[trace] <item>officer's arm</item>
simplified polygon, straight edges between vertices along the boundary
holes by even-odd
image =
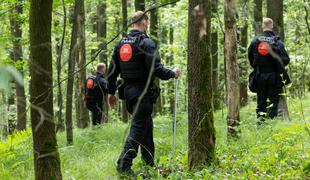
[[[250,64],[254,69],[254,43],[252,42],[249,47],[248,50],[248,59],[250,63]]]
[[[154,70],[153,68],[154,75],[163,80],[167,80],[175,77],[175,73],[172,71],[164,67],[161,63],[161,59],[157,49],[157,48],[156,44],[150,39],[148,38],[143,40],[143,49],[145,52],[146,56],[145,61],[146,67],[148,70],[149,71],[151,70],[153,65],[154,65]]]
[[[108,89],[108,93],[114,95],[116,90],[116,81],[118,76],[120,72],[119,62],[118,55],[118,49],[117,45],[114,49],[113,56],[112,54],[112,59],[109,66],[107,80],[108,78],[108,85],[109,83]]]
[[[101,89],[106,93],[109,89],[109,85],[107,84],[109,84],[107,80],[104,78],[100,78],[99,82],[100,84]]]
[[[279,40],[278,43],[279,52],[284,65],[285,65],[285,66],[289,64],[290,60],[290,58],[286,50],[285,49],[284,43],[283,42]]]

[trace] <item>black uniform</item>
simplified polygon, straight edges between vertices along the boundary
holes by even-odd
[[[90,76],[86,82],[85,89],[86,93],[85,94],[85,99],[87,108],[91,111],[92,115],[92,123],[93,125],[97,125],[101,123],[103,109],[105,94],[107,93],[108,89],[108,83],[107,81],[102,74],[97,72],[95,75]],[[93,82],[93,86],[91,87],[87,87],[88,80],[92,80]]]
[[[248,50],[248,56],[251,66],[256,70],[257,76],[257,117],[265,117],[274,118],[277,114],[277,108],[279,99],[279,95],[282,91],[282,86],[290,82],[288,75],[284,67],[291,61],[284,47],[284,45],[280,38],[276,36],[274,32],[270,31],[266,31],[254,38]],[[283,74],[284,79],[279,75]]]
[[[117,163],[118,165],[117,170],[121,172],[127,171],[131,168],[133,159],[137,156],[138,148],[140,145],[141,149],[142,158],[147,164],[152,166],[154,163],[154,156],[153,127],[153,121],[151,115],[153,110],[153,106],[159,93],[154,86],[153,77],[156,76],[163,80],[167,80],[175,77],[174,72],[165,68],[160,62],[160,57],[155,43],[144,33],[137,30],[132,30],[129,34],[120,41],[115,47],[111,63],[109,69],[109,75],[108,80],[110,85],[109,88],[109,94],[115,94],[116,88],[116,80],[119,74],[124,81],[124,96],[129,113],[133,114],[133,117],[131,125],[130,133],[127,138],[124,148]],[[140,97],[146,85],[149,74],[152,69],[153,70],[151,83],[146,93],[143,97]],[[142,98],[139,107],[137,102],[139,97]]]

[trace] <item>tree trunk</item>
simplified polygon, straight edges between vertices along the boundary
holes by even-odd
[[[73,95],[74,77],[73,73],[75,72],[75,61],[77,54],[77,46],[76,48],[77,40],[77,31],[78,25],[77,20],[78,12],[77,3],[80,3],[76,0],[75,3],[74,11],[71,24],[72,22],[71,41],[69,54],[68,65],[68,73],[69,75],[67,83],[66,104],[66,126],[67,144],[72,146],[73,142],[73,125],[72,120],[73,100]]]
[[[159,40],[158,31],[158,10],[156,9],[150,12],[150,33],[151,37],[157,45],[158,50],[159,48],[159,44],[158,38]],[[154,107],[154,114],[163,112],[162,111],[162,105],[161,96],[159,96]],[[155,78],[154,84],[155,82],[156,86],[160,87],[160,82],[158,78]]]
[[[238,64],[236,56],[237,52],[237,45],[236,22],[236,0],[226,0],[225,7],[225,52],[227,80],[227,96],[228,110],[227,119],[228,133],[228,137],[238,137],[238,132],[237,127],[239,124],[240,119],[239,115],[240,107],[240,90],[239,83],[240,85]]]
[[[84,4],[84,0],[76,0],[76,7],[75,5],[77,15],[76,18],[77,18],[75,23],[77,23],[77,45],[76,43],[77,52],[75,58],[79,72],[77,78],[77,100],[76,98],[77,104],[77,127],[80,128],[86,128],[89,124],[90,119],[89,118],[89,114],[88,110],[85,105],[84,100],[84,94],[85,90],[84,83],[86,79],[86,68],[84,67],[86,63],[86,59],[85,40],[85,15]]]
[[[211,49],[212,57],[212,77],[213,95],[213,100],[214,110],[217,110],[221,108],[220,104],[221,100],[220,96],[219,85],[218,64],[218,35],[216,27],[212,27]],[[213,0],[212,3],[212,18],[214,18],[214,20],[217,16],[218,10],[218,0]]]
[[[16,128],[15,111],[16,113],[14,106],[15,106],[14,101],[15,103],[15,95],[16,94],[12,93],[8,96],[8,103],[7,110],[8,114],[7,125],[8,131],[7,129],[8,134],[13,134]]]
[[[283,12],[283,0],[267,0],[267,16],[272,19],[273,19],[274,23],[274,32],[280,36],[283,41],[284,41],[285,37],[284,31]],[[284,118],[289,118],[289,114],[286,96],[285,87],[284,88],[285,95],[280,95],[280,97],[278,105],[278,116],[280,116]]]
[[[22,31],[20,17],[23,13],[23,2],[21,1],[16,1],[18,2],[14,2],[14,7],[12,10],[12,15],[10,21],[11,29],[11,33],[14,39],[13,40],[13,50],[11,54],[11,58],[14,62],[18,63],[23,61],[23,54],[21,41],[22,39]],[[24,86],[20,85],[19,83],[15,82],[16,93],[17,103],[17,130],[21,131],[26,129],[26,102],[25,91]],[[23,66],[20,66],[18,70],[22,75],[23,73]]]
[[[262,0],[254,0],[254,19],[253,28],[255,32],[255,35],[258,35],[262,30],[261,31],[263,15],[262,10],[262,2],[263,4]]]
[[[248,101],[248,78],[247,78],[249,66],[248,65],[247,54],[248,36],[248,25],[246,21],[244,19],[245,23],[243,27],[241,27],[240,45],[241,45],[240,51],[242,60],[240,64],[239,62],[240,76],[240,82],[241,80],[240,87],[240,102],[241,106],[246,106]]]
[[[105,1],[98,3],[97,12],[97,17],[98,15],[97,24],[97,38],[99,42],[99,49],[102,49],[102,51],[99,55],[99,61],[103,63],[105,63],[106,67],[108,67],[107,60],[107,47],[106,43],[107,35],[107,26],[106,7],[106,3]],[[108,105],[107,96],[105,93],[103,101],[104,102],[103,105],[102,122],[108,122]]]
[[[32,0],[30,8],[30,54],[31,52],[30,74],[31,78],[30,85],[31,121],[33,138],[35,179],[39,180],[44,179],[62,179],[60,160],[57,145],[53,109],[53,96],[52,61],[51,38],[52,7],[53,1],[51,0]]]
[[[174,59],[174,57],[172,49],[174,42],[174,32],[173,27],[174,26],[170,25],[169,32],[169,43],[171,47],[170,49],[169,66],[172,66]],[[174,114],[174,107],[175,101],[174,97],[175,98],[173,93],[174,89],[173,85],[172,84],[173,83],[168,83],[170,84],[168,88],[169,104],[170,108],[168,109],[170,109],[170,113],[171,115]]]
[[[57,46],[57,51],[56,49],[57,55],[57,78],[57,103],[58,107],[57,116],[57,126],[56,131],[64,131],[65,128],[64,123],[63,115],[62,111],[63,107],[63,97],[61,83],[60,84],[61,79],[62,61],[62,55],[64,43],[66,32],[66,23],[67,17],[66,8],[64,0],[62,0],[64,17],[63,18],[63,22],[62,37],[60,41],[58,39]]]
[[[188,39],[188,95],[190,100],[188,106],[188,123],[189,127],[188,131],[189,135],[188,151],[189,165],[190,169],[201,169],[204,165],[213,163],[215,156],[215,131],[213,119],[213,110],[212,87],[212,73],[211,46],[211,0],[189,0]]]
[[[144,11],[145,9],[145,1],[143,0],[135,0],[135,11]]]

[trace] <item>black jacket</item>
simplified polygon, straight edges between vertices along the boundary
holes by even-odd
[[[132,30],[128,35],[133,37],[135,36],[139,36],[143,35],[144,38],[141,40],[140,44],[141,52],[139,52],[144,54],[143,56],[139,56],[140,60],[144,62],[145,67],[147,74],[145,74],[146,78],[152,67],[152,64],[155,57],[154,70],[152,76],[155,76],[163,80],[167,80],[171,78],[174,78],[175,76],[174,72],[164,67],[161,63],[161,59],[157,49],[157,46],[154,41],[153,41],[144,33],[137,30]],[[109,94],[115,94],[116,88],[116,81],[119,74],[122,74],[120,67],[120,53],[119,55],[120,49],[121,41],[115,46],[108,72],[109,92]]]

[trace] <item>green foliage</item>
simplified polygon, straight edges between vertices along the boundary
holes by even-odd
[[[240,127],[242,134],[241,138],[233,142],[227,142],[226,127],[226,111],[219,111],[215,113],[215,123],[217,134],[217,145],[216,150],[218,159],[214,164],[199,171],[189,172],[187,164],[187,114],[179,114],[177,120],[177,140],[175,158],[175,167],[171,166],[172,130],[172,116],[160,116],[155,119],[154,126],[154,139],[156,147],[155,163],[162,168],[157,170],[153,170],[144,166],[140,156],[135,160],[133,168],[138,175],[139,180],[148,173],[155,178],[164,179],[168,178],[173,179],[288,179],[304,179],[310,176],[309,171],[310,155],[309,130],[310,124],[309,120],[310,116],[309,112],[304,112],[304,119],[302,115],[301,99],[290,99],[289,104],[291,115],[291,121],[276,119],[272,121],[268,121],[268,125],[259,127],[255,126],[255,110],[254,103],[241,109],[241,117],[242,121]],[[123,146],[123,142],[129,129],[129,124],[117,123],[113,123],[105,124],[94,129],[74,130],[74,146],[67,146],[65,133],[59,133],[58,138],[59,150],[61,158],[64,179],[116,179],[117,175],[116,169],[116,162]],[[11,136],[4,142],[0,142],[0,174],[6,179],[18,179],[33,178],[33,169],[31,135],[30,131],[18,133]],[[302,101],[305,107],[310,107],[309,93],[307,99]]]
[[[10,83],[12,78],[20,84],[23,85],[23,79],[22,75],[13,67],[11,66],[0,65],[0,90],[5,90],[3,91],[8,92],[10,89],[11,88]]]

